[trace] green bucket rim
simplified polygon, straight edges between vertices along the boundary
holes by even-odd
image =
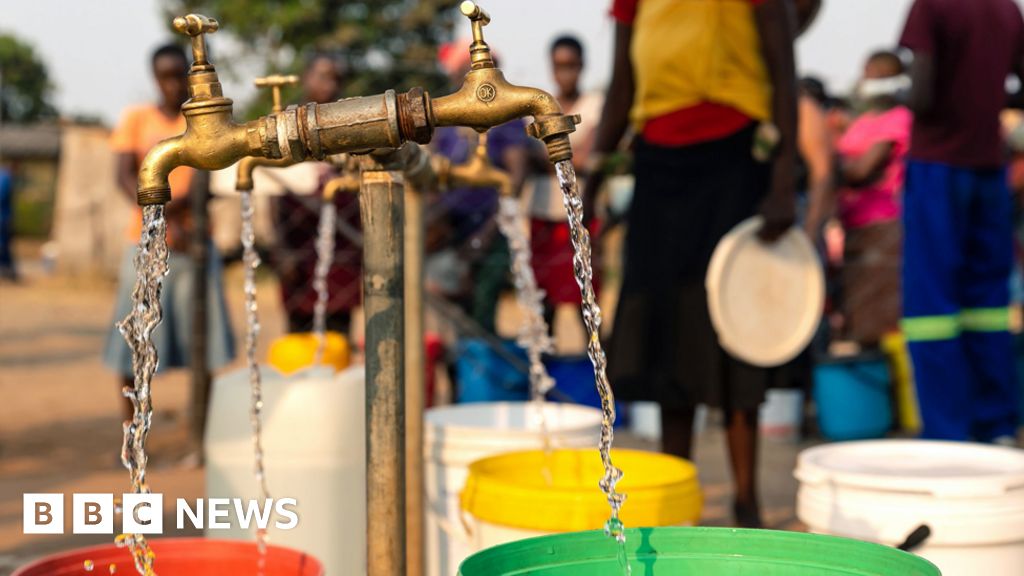
[[[646,568],[657,565],[659,559],[707,561],[743,557],[749,561],[776,567],[777,571],[762,573],[784,575],[786,566],[805,569],[803,573],[841,576],[941,576],[939,570],[925,559],[903,551],[878,544],[833,536],[784,531],[702,527],[628,528],[626,546],[634,576],[656,574]],[[495,546],[472,555],[461,564],[458,576],[515,576],[540,573],[544,568],[577,565],[579,574],[593,574],[596,562],[617,568],[617,543],[601,531],[585,531],[537,537]]]

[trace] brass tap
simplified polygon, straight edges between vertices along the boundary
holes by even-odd
[[[339,169],[341,173],[336,177],[329,180],[325,183],[323,191],[323,198],[324,202],[331,202],[337,193],[348,193],[355,194],[359,192],[360,186],[359,170],[358,161],[352,156],[345,154],[333,155],[329,160],[334,166]]]
[[[512,195],[511,179],[508,173],[492,164],[487,154],[487,133],[481,133],[474,153],[464,164],[448,164],[439,171],[438,177],[443,188],[455,185],[497,188],[503,197]]]
[[[461,88],[453,94],[433,99],[419,87],[401,95],[390,89],[381,95],[351,98],[325,104],[310,103],[300,107],[293,106],[242,125],[232,121],[232,101],[224,97],[215,69],[207,60],[204,34],[218,30],[217,20],[194,14],[174,19],[174,28],[192,38],[194,62],[189,73],[190,99],[181,107],[187,124],[185,133],[157,144],[146,156],[139,173],[138,200],[141,205],[166,203],[171,199],[167,176],[178,165],[210,170],[222,169],[248,156],[287,159],[292,163],[312,158],[318,160],[337,153],[399,148],[404,142],[428,143],[436,126],[468,126],[480,132],[517,118],[534,117],[527,132],[545,143],[551,162],[571,160],[572,154],[568,136],[580,121],[579,115],[564,115],[556,99],[542,90],[511,85],[496,66],[483,36],[483,26],[490,22],[489,14],[469,0],[459,7],[472,23],[471,68]]]
[[[181,108],[186,121],[186,131],[181,135],[162,141],[149,151],[139,170],[137,200],[140,205],[164,204],[171,199],[168,175],[175,167],[184,166],[208,170],[222,169],[249,155],[264,156],[280,156],[271,141],[276,144],[276,134],[267,130],[267,123],[259,120],[240,124],[234,122],[232,114],[233,101],[223,96],[222,88],[214,66],[208,61],[204,34],[216,32],[220,24],[214,19],[196,14],[174,18],[173,25],[176,30],[191,37],[193,60],[188,76],[190,98]]]
[[[236,182],[236,190],[243,191],[253,191],[253,173],[255,168],[259,166],[276,167],[285,167],[297,163],[293,158],[272,158],[253,156],[246,156],[238,162]],[[272,114],[282,113],[281,88],[284,86],[297,84],[299,80],[298,76],[292,75],[270,75],[270,76],[254,79],[254,85],[259,88],[270,88],[272,92]]]
[[[453,94],[433,99],[422,88],[413,88],[403,95],[390,90],[379,96],[351,98],[327,104],[308,104],[299,108],[291,108],[268,118],[268,125],[273,125],[278,138],[271,146],[275,155],[300,159],[308,157],[320,159],[339,152],[360,152],[386,148],[395,149],[408,141],[424,144],[429,142],[436,126],[467,126],[480,132],[517,118],[532,116],[534,121],[527,127],[530,135],[544,141],[552,163],[570,159],[572,154],[568,136],[580,121],[579,115],[565,115],[555,98],[542,90],[512,85],[506,81],[500,69],[496,67],[483,35],[483,26],[490,21],[489,15],[473,2],[466,0],[459,8],[471,21],[474,40],[470,47],[472,70],[467,74],[463,86]]]
[[[564,115],[556,99],[548,93],[538,89],[513,85],[506,80],[501,70],[497,68],[483,34],[483,27],[490,22],[490,15],[471,0],[466,0],[460,4],[461,13],[471,20],[473,41],[470,47],[471,67],[460,89],[453,94],[430,100],[430,122],[432,126],[469,126],[481,132],[517,118],[532,116],[534,120],[528,127],[530,135],[543,141],[547,147],[550,161],[555,162],[571,159],[572,154],[568,136],[582,119],[577,115]]]

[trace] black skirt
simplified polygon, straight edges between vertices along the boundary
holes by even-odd
[[[639,141],[635,153],[636,188],[628,217],[623,285],[608,350],[609,374],[617,398],[628,401],[649,400],[675,409],[702,404],[728,409],[751,410],[762,404],[772,372],[737,360],[721,349],[710,320],[704,283],[709,261],[720,239],[737,224],[756,213],[769,187],[770,166],[752,159],[754,124],[738,133],[719,140],[669,149]]]

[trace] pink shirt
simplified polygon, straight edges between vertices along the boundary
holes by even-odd
[[[913,117],[909,109],[901,105],[884,112],[866,112],[854,121],[837,143],[837,151],[841,156],[856,157],[865,153],[878,143],[891,142],[893,148],[883,175],[877,180],[863,187],[841,189],[839,195],[839,216],[844,228],[857,228],[900,218],[901,211],[900,195],[904,186],[905,174],[905,158],[908,151]]]

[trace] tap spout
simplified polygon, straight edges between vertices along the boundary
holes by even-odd
[[[430,100],[429,115],[431,126],[468,126],[480,132],[518,118],[533,117],[533,122],[527,127],[530,135],[545,142],[550,160],[554,163],[572,158],[568,136],[580,121],[579,115],[565,115],[557,101],[551,94],[539,89],[519,86],[509,83],[494,61],[483,36],[483,26],[490,22],[490,16],[473,2],[467,0],[460,5],[461,12],[472,22],[473,42],[470,47],[471,69],[466,76],[463,84],[455,93]]]
[[[168,176],[171,171],[180,166],[187,166],[204,170],[218,170],[229,166],[249,155],[267,156],[260,133],[262,129],[257,121],[241,124],[233,123],[230,106],[225,110],[191,116],[186,109],[186,131],[181,135],[162,141],[152,148],[146,156],[139,170],[137,200],[140,205],[162,204],[171,200]],[[189,107],[187,102],[183,109]]]
[[[476,151],[464,164],[452,164],[448,165],[444,180],[447,185],[458,185],[474,187],[497,188],[502,196],[512,196],[511,178],[507,172],[494,166],[490,161],[487,155],[486,140],[486,133],[480,135]]]
[[[220,28],[217,20],[196,14],[190,14],[183,17],[175,18],[173,24],[178,31],[192,38],[193,62],[188,74],[189,99],[181,108],[186,121],[186,131],[180,135],[160,142],[148,153],[139,170],[137,200],[140,205],[166,204],[172,198],[168,178],[171,171],[182,165],[205,170],[220,170],[249,155],[278,157],[276,126],[264,119],[241,124],[235,122],[232,115],[233,101],[225,97],[216,71],[208,59],[205,44],[205,34],[216,32]]]

